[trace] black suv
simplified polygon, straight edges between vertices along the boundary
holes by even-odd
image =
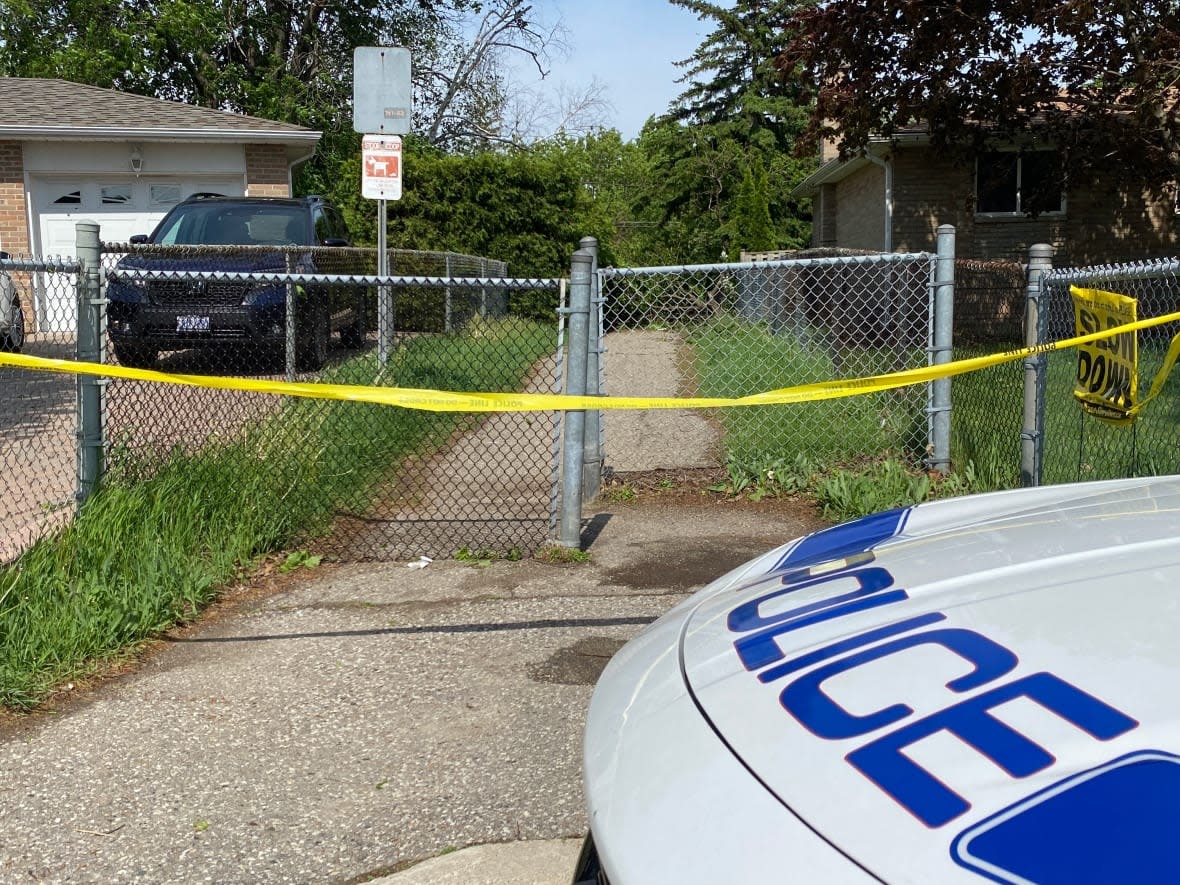
[[[151,234],[131,237],[131,244],[178,248],[129,253],[116,268],[158,271],[219,271],[243,273],[349,273],[345,230],[338,212],[320,196],[289,199],[196,195],[174,206]],[[119,364],[134,367],[151,367],[161,351],[236,344],[277,353],[285,346],[287,288],[283,283],[161,279],[120,279],[116,273],[107,286],[109,335]],[[364,289],[350,286],[328,285],[314,288],[296,287],[295,362],[300,369],[319,369],[327,359],[330,333],[339,331],[342,344],[356,348],[365,344]],[[227,248],[184,251],[192,246]],[[231,248],[244,246],[285,248]]]

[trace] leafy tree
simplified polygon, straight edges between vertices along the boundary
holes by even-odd
[[[585,185],[583,156],[577,151],[549,147],[468,154],[446,153],[418,138],[408,138],[405,147],[403,199],[388,204],[388,242],[391,248],[445,250],[487,256],[506,261],[513,277],[552,277],[568,273],[571,255],[582,236],[595,235],[609,248],[609,230],[594,217],[591,194]],[[355,189],[339,193],[338,200],[358,243],[372,245],[376,239],[376,202],[362,199]],[[550,318],[557,299],[555,294],[522,292],[513,294],[510,306],[516,313]],[[342,164],[342,176],[360,180],[359,158],[353,157]]]
[[[888,137],[913,124],[928,125],[933,147],[946,154],[965,158],[991,139],[1039,140],[1057,146],[1074,181],[1124,175],[1155,183],[1173,179],[1180,164],[1180,92],[1180,5],[1174,0],[1142,0],[1136,3],[1095,3],[1090,0],[998,0],[952,3],[941,0],[834,0],[797,13],[791,25],[794,36],[778,61],[783,71],[805,70],[817,100],[809,134],[841,137],[844,156],[862,149],[873,136]]]
[[[9,0],[0,21],[0,75],[55,77],[299,124],[324,133],[316,158],[299,169],[298,188],[322,190],[335,179],[342,159],[359,151],[359,137],[352,132],[351,110],[353,49],[361,45],[404,45],[412,51],[415,93],[415,128],[441,146],[467,148],[491,141],[504,105],[506,86],[496,67],[500,53],[517,50],[541,62],[551,34],[535,28],[530,5],[524,0],[379,0],[375,3],[361,0],[134,0]],[[479,11],[482,25],[470,41],[463,31],[467,15]]]

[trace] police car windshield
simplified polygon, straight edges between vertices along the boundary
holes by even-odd
[[[195,204],[178,206],[164,221],[153,236],[153,243],[160,245],[273,245],[306,244],[310,242],[306,214],[296,207],[272,205],[260,206],[241,204]]]

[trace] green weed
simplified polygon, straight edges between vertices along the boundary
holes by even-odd
[[[196,451],[140,452],[123,447],[112,453],[106,478],[75,520],[53,535],[38,540],[14,562],[0,567],[0,704],[17,709],[33,707],[59,682],[83,674],[179,621],[191,618],[262,555],[293,547],[324,532],[337,512],[364,511],[408,455],[427,454],[446,442],[468,416],[416,412],[378,405],[292,398],[267,419],[249,427],[236,438],[208,444]],[[479,323],[478,333],[413,338],[397,349],[385,382],[402,386],[478,391],[518,389],[537,359],[552,348],[552,329],[544,324],[513,321]],[[369,384],[377,374],[375,354],[365,354],[328,372],[325,381]],[[284,560],[284,569],[312,567],[318,559],[299,549]]]
[[[483,548],[470,548],[463,546],[456,551],[454,557],[457,561],[480,566],[486,566],[496,561],[508,561],[513,562],[520,561],[523,557],[523,551],[519,548],[511,548],[506,551],[500,551]]]
[[[534,560],[554,565],[564,565],[590,562],[593,557],[590,553],[577,548],[566,547],[556,544],[548,544],[538,549],[534,554]]]
[[[323,557],[318,555],[311,555],[305,550],[299,550],[288,554],[279,568],[280,572],[287,573],[302,568],[314,568],[321,564]]]

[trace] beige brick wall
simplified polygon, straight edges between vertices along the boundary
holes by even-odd
[[[14,254],[27,254],[30,250],[23,170],[23,147],[19,141],[0,141],[0,250]]]
[[[1055,266],[1075,266],[1180,255],[1180,226],[1174,208],[1174,195],[1169,191],[1121,193],[1109,188],[1068,192],[1064,216],[1042,216],[1038,218],[976,218],[974,211],[974,174],[971,168],[958,168],[932,158],[926,149],[907,149],[895,154],[894,250],[899,251],[931,251],[935,248],[936,228],[946,222],[956,227],[956,253],[961,258],[1027,260],[1029,246],[1043,241],[1056,247]]]
[[[880,250],[884,248],[884,221],[885,177],[883,168],[874,164],[863,169],[838,183],[836,199],[838,210],[836,217],[837,243],[841,248]]]
[[[893,156],[894,182],[893,249],[900,252],[934,251],[938,226],[947,223],[955,225],[957,232],[957,245],[959,257],[976,257],[968,243],[973,232],[963,226],[974,216],[970,206],[973,199],[973,175],[945,164],[932,164],[927,152],[922,149],[897,150]]]
[[[257,144],[246,144],[245,149],[245,156],[247,185],[246,194],[250,196],[272,196],[285,197],[290,196],[289,177],[286,149],[281,145]]]

